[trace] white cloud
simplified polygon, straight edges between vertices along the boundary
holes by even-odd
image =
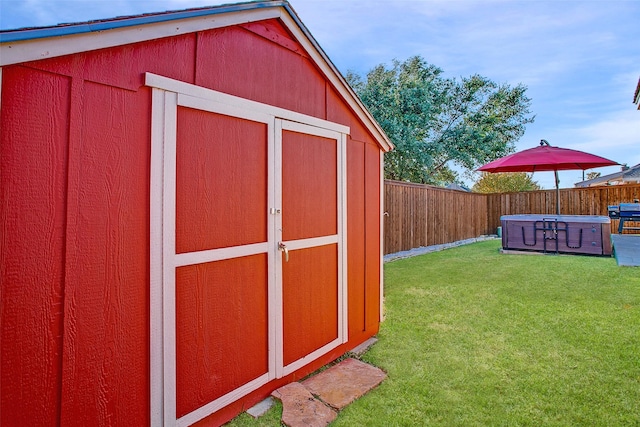
[[[640,112],[631,107],[628,110],[619,112],[606,117],[599,121],[574,130],[576,142],[572,145],[577,149],[588,151],[599,150],[603,152],[625,157],[620,162],[626,162],[626,159],[637,159],[636,163],[640,163]]]

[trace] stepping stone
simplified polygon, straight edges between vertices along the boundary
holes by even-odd
[[[280,388],[271,393],[272,396],[282,401],[283,409],[282,417],[281,421],[288,427],[324,427],[333,421],[337,416],[336,412],[318,400],[314,398],[310,392],[300,383],[294,382]]]
[[[386,373],[378,368],[365,363],[356,359],[349,358],[306,380],[302,384],[313,394],[329,405],[339,410],[343,408],[382,382],[386,377]]]

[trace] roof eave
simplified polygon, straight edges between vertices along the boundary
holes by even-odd
[[[73,23],[67,23],[51,26],[0,31],[0,43],[6,43],[46,38],[98,32],[131,27],[148,24],[167,22],[185,19],[209,16],[269,7],[286,6],[286,0],[265,0],[198,8],[125,16],[93,21]]]
[[[365,124],[385,152],[393,149],[393,144],[380,126],[314,38],[287,1],[283,0],[266,0],[200,8],[115,18],[106,20],[0,32],[0,67],[13,64],[32,61],[144,41],[159,38],[274,18],[281,19],[307,51],[337,89],[340,95],[350,106]],[[138,30],[144,25],[149,30],[144,33]],[[59,41],[64,38],[65,44]],[[176,26],[177,21],[182,23]]]

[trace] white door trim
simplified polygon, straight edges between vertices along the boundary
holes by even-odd
[[[223,104],[229,107],[237,107],[241,111],[250,110],[257,113],[261,112],[265,114],[284,119],[289,121],[302,123],[312,126],[336,131],[345,134],[350,134],[350,127],[293,111],[216,91],[177,80],[150,73],[145,73],[145,84],[148,86],[168,91],[191,96],[197,98],[201,98]]]

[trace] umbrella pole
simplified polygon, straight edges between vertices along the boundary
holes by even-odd
[[[559,183],[559,179],[558,172],[556,169],[554,172],[555,176],[556,190],[556,203],[557,215],[560,215],[560,200]]]

